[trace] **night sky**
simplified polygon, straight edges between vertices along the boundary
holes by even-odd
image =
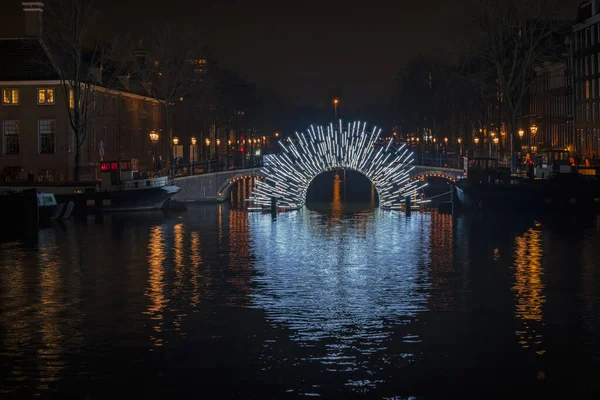
[[[167,1],[137,0],[98,0],[95,4],[104,11],[101,25],[108,30],[131,30],[134,36],[141,35],[153,24],[168,20],[181,24],[190,23],[199,31],[198,40],[207,43],[221,64],[261,87],[273,90],[299,105],[324,106],[335,95],[340,95],[346,109],[357,109],[385,99],[391,90],[394,77],[406,62],[419,54],[436,56],[441,58],[450,57],[457,45],[454,33],[457,26],[465,21],[464,16],[468,9],[463,2],[450,0],[330,2],[306,0],[296,2],[286,1],[207,1],[171,0]],[[8,19],[8,23],[0,24],[0,37],[18,37],[23,32],[20,0],[3,0],[3,20]],[[565,18],[573,18],[581,0],[564,0]]]

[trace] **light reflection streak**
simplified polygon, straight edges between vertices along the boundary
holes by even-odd
[[[146,313],[150,315],[154,323],[153,330],[157,333],[150,338],[155,346],[159,347],[163,345],[163,339],[158,336],[163,331],[164,319],[163,312],[168,304],[168,300],[165,296],[164,292],[166,283],[165,282],[164,262],[166,258],[164,249],[165,245],[164,240],[164,229],[160,226],[155,226],[151,229],[148,247],[149,251],[148,259],[149,269],[148,286],[145,293],[150,301]]]
[[[60,259],[55,241],[55,235],[53,232],[47,243],[40,244],[38,255],[39,274],[40,302],[38,314],[42,345],[38,350],[38,357],[40,376],[39,390],[47,390],[50,383],[57,381],[62,371],[65,367],[63,342],[65,338],[60,322],[61,316],[65,311],[65,304],[61,298],[61,294],[64,289],[60,277],[60,268],[62,264]]]
[[[203,261],[201,253],[201,249],[200,236],[198,232],[191,232],[190,249],[190,258],[192,270],[192,278],[191,276],[192,289],[191,304],[194,309],[199,305],[200,301],[200,290],[199,279],[201,279],[200,274],[199,268]]]
[[[543,292],[545,287],[542,281],[543,274],[542,261],[542,232],[537,229],[531,228],[515,240],[515,258],[514,262],[515,272],[515,281],[512,289],[515,296],[516,304],[515,317],[522,322],[522,329],[515,331],[520,343],[522,348],[532,348],[539,355],[546,353],[543,347],[543,306],[546,301],[546,297]]]
[[[256,290],[252,293],[255,307],[264,309],[271,323],[284,325],[292,331],[292,338],[307,345],[325,339],[332,341],[346,352],[351,352],[355,365],[357,352],[361,354],[361,349],[371,352],[383,351],[383,343],[391,333],[383,328],[388,324],[403,324],[416,318],[418,313],[428,310],[429,274],[424,265],[431,263],[426,249],[430,244],[430,214],[419,214],[409,219],[396,214],[393,218],[379,210],[374,210],[361,217],[368,221],[368,234],[359,234],[362,224],[355,224],[355,215],[341,218],[339,229],[332,231],[324,230],[321,221],[323,216],[310,212],[289,213],[279,217],[274,225],[269,216],[257,214],[250,215],[249,234],[253,253],[261,256],[254,262]],[[334,359],[340,354],[333,344],[326,358]]]
[[[183,223],[178,223],[173,227],[174,255],[175,279],[173,283],[173,289],[171,297],[175,299],[182,298],[185,302],[185,288],[183,280],[184,276],[185,263],[184,256],[185,252],[184,245],[184,232],[185,234]],[[181,327],[182,319],[186,315],[179,310],[171,310],[175,312],[175,319],[173,323],[175,330],[176,330],[183,334]]]

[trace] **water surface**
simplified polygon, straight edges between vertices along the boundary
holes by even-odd
[[[374,209],[369,202],[351,207],[334,203],[314,205],[299,212],[280,214],[274,222],[270,214],[250,213],[229,205],[194,205],[182,214],[143,213],[90,216],[83,221],[68,221],[40,231],[37,244],[9,243],[0,244],[0,397],[112,398],[126,393],[137,398],[182,396],[207,397],[216,390],[220,397],[280,398],[302,396],[398,398],[497,397],[545,397],[557,395],[596,399],[600,393],[600,315],[599,292],[600,220],[594,216],[553,218],[519,214],[452,216],[417,212],[411,216]],[[243,200],[248,195],[239,191],[233,194]]]

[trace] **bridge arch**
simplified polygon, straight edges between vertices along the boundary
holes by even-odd
[[[366,132],[366,123],[358,121],[344,125],[340,119],[338,126],[317,127],[311,126],[306,133],[296,133],[294,138],[286,138],[279,142],[283,152],[272,156],[261,170],[265,177],[265,182],[258,181],[253,191],[253,200],[257,205],[268,206],[273,197],[277,198],[280,206],[284,208],[293,209],[301,207],[305,204],[308,187],[315,177],[330,170],[343,168],[360,172],[372,182],[378,194],[380,206],[387,207],[399,206],[409,196],[425,185],[417,180],[411,180],[414,159],[413,154],[405,145],[398,147],[394,145],[393,137],[380,138],[381,130],[376,127],[370,132]]]
[[[229,198],[231,191],[233,185],[241,180],[257,178],[265,178],[265,175],[258,171],[251,170],[243,172],[230,177],[223,182],[219,187],[217,191],[217,201],[221,202],[225,201]]]

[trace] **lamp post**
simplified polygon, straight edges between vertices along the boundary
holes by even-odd
[[[210,148],[209,150],[210,143],[210,139],[208,138],[207,137],[205,141],[206,147],[206,159],[209,160],[210,158]]]
[[[218,137],[216,140],[216,147],[215,154],[216,162],[215,167],[218,172],[219,166],[219,152],[220,140]]]
[[[173,145],[172,154],[175,159],[178,155],[177,148],[179,141],[178,137],[173,137],[172,139]]]
[[[158,163],[156,149],[156,145],[158,142],[159,138],[159,134],[154,130],[152,130],[149,135],[151,141],[153,145],[153,156],[154,172],[157,173],[158,171]]]
[[[499,138],[494,136],[493,141],[496,146],[496,158],[500,157],[499,156],[499,148],[498,143],[499,145]]]
[[[533,124],[530,126],[530,130],[531,134],[529,143],[530,149],[530,151],[532,147],[532,143],[535,139],[538,129],[537,125]]]
[[[477,135],[476,137],[475,135],[474,142],[476,146],[475,151],[476,149],[476,153],[477,155],[479,154],[479,150],[478,146],[480,139]]]
[[[337,120],[337,109],[339,101],[339,99],[338,98],[334,98],[333,102],[334,106],[334,120]]]
[[[459,167],[460,169],[461,165],[461,161],[463,153],[462,144],[462,137],[458,137],[457,140],[459,147],[458,168]]]
[[[197,141],[195,137],[191,137],[190,142],[191,142],[190,161],[190,173],[192,176],[194,169],[193,163],[196,161],[196,154],[197,150],[196,145]]]

